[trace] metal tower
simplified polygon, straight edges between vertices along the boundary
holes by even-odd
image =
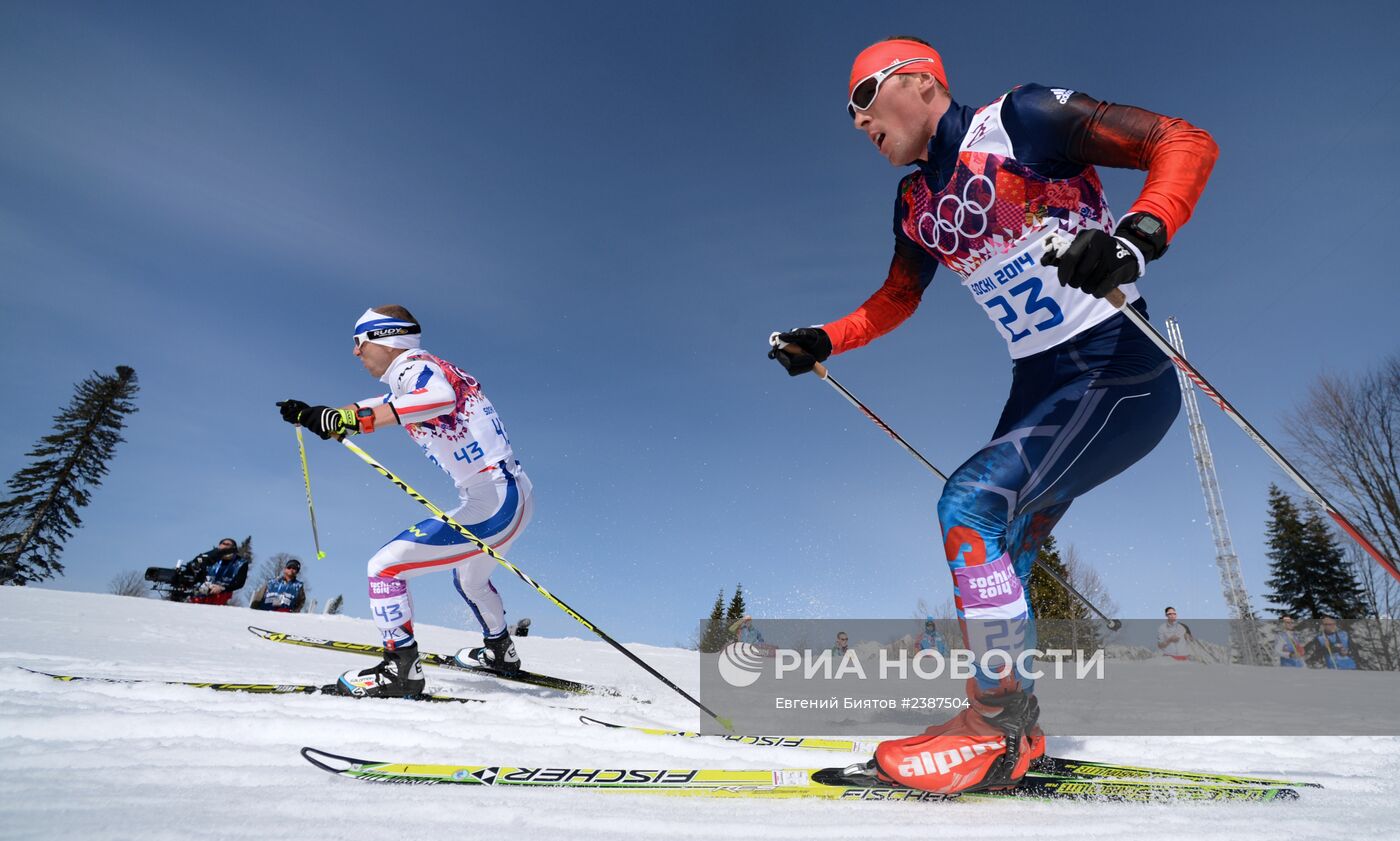
[[[1250,605],[1240,570],[1239,559],[1234,551],[1206,430],[1201,418],[1193,384],[1181,369],[1177,373],[1187,414],[1195,461],[1216,548],[1216,561],[1226,602],[1230,610],[1233,641],[1242,663],[1262,666],[1268,662],[1255,615]],[[1168,340],[1184,356],[1184,347],[1178,322],[1169,316],[1165,322]]]

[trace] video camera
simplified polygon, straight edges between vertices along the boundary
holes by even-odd
[[[216,547],[198,555],[189,562],[172,568],[160,567],[148,567],[144,575],[145,580],[152,582],[152,589],[168,597],[170,601],[183,602],[195,595],[205,581],[209,565],[219,560],[220,550]],[[237,550],[229,550],[235,554]]]

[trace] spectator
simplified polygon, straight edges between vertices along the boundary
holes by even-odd
[[[1357,666],[1354,657],[1354,652],[1348,632],[1339,628],[1336,618],[1324,616],[1321,621],[1321,631],[1313,641],[1313,656],[1315,660],[1320,660],[1325,668],[1341,670],[1356,670]]]
[[[944,657],[948,656],[948,647],[942,635],[937,628],[933,616],[927,616],[924,626],[924,631],[919,641],[918,647],[920,651],[935,650]]]
[[[1282,667],[1304,668],[1306,666],[1304,646],[1295,632],[1295,617],[1285,614],[1280,617],[1280,628],[1275,637],[1274,648],[1275,653],[1279,660],[1278,665]]]
[[[528,618],[522,618],[517,623],[513,632],[514,637],[523,637],[528,636],[531,620]]]
[[[196,557],[191,563],[199,562],[204,565],[204,578],[188,601],[199,604],[226,605],[234,593],[246,583],[249,562],[238,555],[237,543],[231,538],[225,538],[212,550]]]
[[[773,656],[776,651],[776,646],[770,645],[765,642],[762,634],[755,626],[751,615],[745,615],[730,626],[730,631],[734,633],[737,642],[751,645],[761,650],[762,656]]]
[[[764,639],[760,631],[754,626],[752,616],[747,614],[730,626],[730,630],[735,636],[736,641],[756,645],[764,645]]]
[[[1179,661],[1189,661],[1190,649],[1190,643],[1193,639],[1189,629],[1184,624],[1177,622],[1177,610],[1169,605],[1165,610],[1166,621],[1159,626],[1157,633],[1157,646],[1163,655]]]
[[[251,606],[254,610],[268,610],[280,612],[301,612],[305,602],[305,585],[298,577],[301,567],[300,560],[291,557],[286,563],[281,575],[272,579],[260,587],[253,596]]]
[[[834,656],[837,661],[843,659],[848,650],[848,634],[844,631],[839,631],[836,636],[836,640],[835,644],[831,650]]]

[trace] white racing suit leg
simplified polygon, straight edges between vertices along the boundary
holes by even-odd
[[[499,636],[506,631],[505,612],[501,598],[489,580],[497,562],[440,520],[426,519],[410,527],[383,546],[368,562],[371,611],[387,648],[394,649],[414,644],[411,601],[406,579],[429,572],[453,569],[455,585],[479,622],[485,636]],[[463,504],[449,514],[452,518],[503,556],[528,523],[533,510],[530,481],[518,465],[508,471],[502,462],[493,473],[493,480],[471,487]]]

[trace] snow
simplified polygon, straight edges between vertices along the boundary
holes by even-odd
[[[432,704],[300,696],[250,696],[176,686],[58,682],[22,671],[18,666],[72,674],[186,680],[323,683],[369,658],[271,643],[247,633],[248,623],[318,637],[374,642],[378,635],[370,622],[343,617],[275,614],[25,587],[0,587],[0,769],[5,781],[0,807],[0,837],[8,839],[268,839],[341,836],[386,839],[781,838],[1159,838],[1190,839],[1395,837],[1400,820],[1400,739],[1391,737],[1051,738],[1051,753],[1130,763],[1304,778],[1324,783],[1327,790],[1306,789],[1300,802],[1263,804],[1153,804],[978,802],[928,804],[694,800],[639,794],[373,785],[334,777],[311,767],[296,752],[303,744],[370,759],[460,763],[610,767],[798,767],[845,764],[852,755],[658,737],[582,726],[575,706],[602,720],[693,729],[699,722],[689,705],[598,640],[528,637],[517,642],[528,668],[608,684],[654,703],[619,698],[562,696],[468,675],[429,668],[429,689],[488,700],[482,705]],[[698,687],[696,654],[682,650],[634,644],[633,650],[691,693]],[[460,630],[419,626],[424,648],[445,653],[478,642],[480,636]]]

